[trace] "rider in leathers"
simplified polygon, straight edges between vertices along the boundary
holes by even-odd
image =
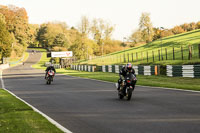
[[[123,80],[126,76],[128,72],[134,74],[136,77],[135,72],[135,70],[133,68],[131,63],[129,63],[121,69],[119,73],[120,79],[118,81],[118,88],[117,88],[119,91],[120,87],[120,86]],[[125,92],[125,88],[124,87],[122,92]],[[135,85],[134,83],[133,88]]]
[[[45,71],[46,71],[45,75],[45,79],[46,79],[48,71],[51,70],[55,71],[53,72],[56,73],[56,71],[53,65],[51,63],[51,65],[47,67]]]

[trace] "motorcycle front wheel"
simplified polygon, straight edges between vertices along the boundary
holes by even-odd
[[[131,100],[132,94],[133,89],[128,89],[127,94],[127,100]]]
[[[49,78],[48,76],[46,83],[47,84],[51,84],[51,80],[52,81],[50,76]]]

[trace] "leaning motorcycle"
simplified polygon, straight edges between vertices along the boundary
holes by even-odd
[[[126,75],[124,79],[122,79],[122,84],[121,82],[120,89],[119,88],[118,93],[119,99],[123,99],[125,97],[128,99],[126,100],[130,100],[132,96],[132,92],[134,91],[135,85],[137,81],[137,79],[135,75],[131,73],[128,73],[127,76]],[[118,85],[118,84],[119,83],[115,84]]]
[[[53,80],[55,74],[53,70],[49,70],[47,73],[46,82],[46,84],[51,84],[51,83]]]

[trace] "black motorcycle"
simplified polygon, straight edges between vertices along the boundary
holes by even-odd
[[[46,84],[51,84],[51,83],[53,80],[55,74],[53,70],[49,70],[47,73],[46,82]]]
[[[135,75],[131,73],[128,73],[126,77],[122,80],[122,82],[120,86],[120,90],[119,88],[118,93],[119,99],[123,99],[125,95],[125,97],[128,99],[126,100],[130,100],[132,96],[132,92],[134,91],[135,85],[137,81],[137,79]]]

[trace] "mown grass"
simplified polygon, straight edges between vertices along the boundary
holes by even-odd
[[[163,38],[144,45],[135,47],[121,51],[116,52],[108,54],[102,57],[99,57],[95,59],[83,61],[85,60],[83,60],[77,63],[84,64],[95,64],[99,65],[118,64],[123,64],[124,62],[124,56],[125,54],[126,62],[131,62],[136,65],[141,64],[176,64],[178,61],[178,64],[193,64],[200,63],[200,61],[198,52],[198,44],[200,44],[200,29],[180,34]],[[188,45],[193,45],[192,60],[188,60],[188,55],[189,51],[188,49]],[[173,48],[174,46],[175,56],[175,61],[173,58]],[[183,48],[183,61],[182,58],[181,45]],[[166,58],[166,53],[165,49],[167,49],[167,61]],[[159,58],[159,54],[158,50],[160,50],[160,61]],[[147,51],[148,53],[148,63],[147,60]],[[154,55],[154,62],[153,59],[153,53]],[[162,53],[163,59],[161,56]],[[132,59],[133,56],[133,61]]]
[[[0,89],[0,133],[59,133],[63,132],[48,121],[48,120],[36,112],[31,108],[27,105],[21,101],[17,99],[6,91],[2,89]]]

